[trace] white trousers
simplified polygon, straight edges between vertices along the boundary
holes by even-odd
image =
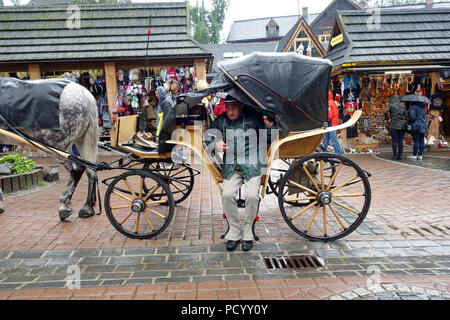
[[[223,180],[223,184],[222,205],[230,226],[229,230],[225,236],[225,239],[236,241],[240,240],[249,241],[253,239],[252,225],[258,211],[259,199],[259,189],[261,182],[261,176],[254,177],[247,181],[245,181],[243,174],[239,171],[235,170],[229,180]],[[236,200],[239,190],[244,183],[245,187],[245,213],[244,226],[242,227],[239,220],[237,202]]]

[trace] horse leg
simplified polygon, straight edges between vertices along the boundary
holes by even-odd
[[[75,144],[77,149],[79,150],[82,158],[92,163],[96,163],[98,159],[98,149],[97,145],[98,137],[98,130],[96,126],[97,120],[93,117],[91,120],[91,124],[88,129],[85,135],[81,141]],[[95,173],[93,169],[87,168],[86,172],[88,180],[88,195],[85,203],[79,212],[79,217],[83,218],[87,218],[95,215],[94,207],[97,201],[96,196],[96,184]]]
[[[79,217],[83,218],[87,218],[92,216],[95,215],[94,207],[96,203],[96,186],[94,172],[92,169],[87,169],[86,172],[88,179],[88,194],[87,199],[85,203],[79,212]]]
[[[1,187],[0,188],[0,214],[4,212],[5,210],[4,211],[3,200],[3,193]]]
[[[76,188],[85,170],[85,167],[72,163],[67,163],[65,166],[68,171],[70,175],[69,181],[64,192],[63,193],[60,199],[59,216],[62,222],[74,212],[70,205],[74,191]]]

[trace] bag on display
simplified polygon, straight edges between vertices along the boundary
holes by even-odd
[[[431,100],[430,110],[437,110],[442,111],[444,108],[444,98],[439,89],[438,83],[437,85],[436,83],[434,90],[435,94],[431,97],[430,101]]]
[[[111,114],[110,116],[108,105],[104,105],[104,107],[101,120],[102,120],[103,124],[103,128],[107,128],[108,129],[112,127],[112,123]]]

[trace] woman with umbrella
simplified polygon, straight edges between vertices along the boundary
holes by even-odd
[[[418,88],[412,98],[408,98],[408,100],[401,99],[404,101],[411,101],[412,104],[408,111],[408,124],[410,124],[413,138],[413,155],[407,157],[408,160],[422,160],[423,153],[426,146],[425,143],[424,137],[428,130],[426,118],[426,104],[428,99],[423,96],[419,88]],[[411,97],[409,96],[405,96],[404,98]]]

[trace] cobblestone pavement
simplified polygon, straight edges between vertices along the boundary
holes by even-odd
[[[196,177],[194,190],[189,198],[178,206],[173,220],[167,229],[154,240],[134,240],[121,235],[110,224],[105,214],[82,220],[75,214],[63,223],[59,221],[57,213],[58,201],[67,180],[67,173],[60,169],[61,181],[55,185],[23,195],[5,195],[6,212],[0,215],[0,299],[95,299],[380,299],[390,298],[395,299],[448,299],[450,279],[450,200],[450,172],[386,161],[371,155],[348,155],[352,160],[371,173],[372,202],[368,216],[357,230],[343,239],[329,243],[311,242],[300,238],[290,230],[280,215],[276,198],[271,194],[262,201],[256,232],[260,239],[251,252],[226,252],[221,235],[225,230],[220,199],[209,177],[205,174]],[[270,271],[264,266],[263,256],[313,254],[324,259],[324,268],[312,270],[283,270]],[[83,178],[72,202],[74,209],[82,206],[88,182]],[[80,269],[81,289],[65,289],[73,271],[70,265]],[[102,173],[100,179],[117,174],[112,172]],[[53,164],[49,159],[38,159],[46,165]]]
[[[439,155],[431,155],[425,154],[422,160],[408,160],[406,156],[401,160],[392,160],[392,153],[382,153],[377,155],[377,157],[387,160],[390,160],[395,162],[400,163],[416,166],[438,170],[450,171],[450,158]]]

